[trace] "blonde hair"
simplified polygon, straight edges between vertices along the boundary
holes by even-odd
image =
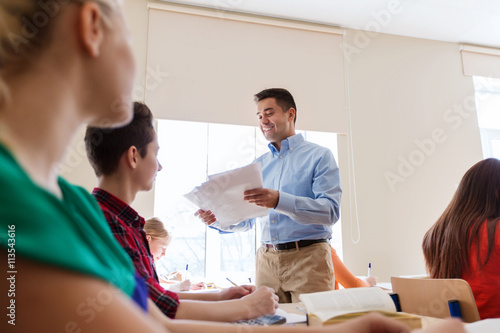
[[[40,52],[50,39],[53,19],[60,11],[65,4],[74,3],[94,2],[99,5],[103,13],[103,20],[109,26],[109,17],[111,13],[117,10],[116,5],[118,4],[113,0],[1,0],[0,5],[0,105],[4,104],[9,98],[9,91],[8,86],[2,77],[2,71],[16,64],[23,64],[31,57],[35,56]]]
[[[171,236],[167,229],[166,229],[164,224],[160,219],[156,217],[153,217],[146,220],[144,228],[147,235],[153,238],[154,239],[164,238],[166,237],[171,238]]]

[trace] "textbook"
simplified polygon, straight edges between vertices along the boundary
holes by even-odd
[[[299,296],[300,301],[304,304],[308,313],[310,326],[320,326],[338,323],[375,311],[399,321],[403,322],[412,328],[421,328],[421,317],[414,315],[405,313],[397,312],[394,302],[388,293],[377,287],[368,287],[364,288],[354,288],[304,294]]]

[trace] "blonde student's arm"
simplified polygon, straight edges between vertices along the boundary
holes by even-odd
[[[9,325],[7,331],[18,332],[91,332],[95,333],[124,332],[134,333],[139,332],[154,332],[161,333],[168,332],[163,326],[149,318],[146,313],[124,294],[107,283],[99,279],[27,260],[16,256],[15,294],[11,299],[15,299],[15,326],[8,324],[4,317],[0,326]],[[2,278],[0,284],[2,290],[9,290],[10,282]],[[0,255],[2,262],[7,262],[6,252],[0,249]]]

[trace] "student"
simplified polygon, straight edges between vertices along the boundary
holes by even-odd
[[[81,124],[117,126],[130,120],[132,115],[131,102],[122,96],[129,96],[134,82],[134,64],[127,30],[119,2],[114,0],[74,1],[1,0],[0,5],[0,227],[0,261],[16,272],[0,280],[4,310],[0,324],[0,332],[85,332],[102,333],[115,332],[132,333],[175,332],[241,332],[240,326],[170,321],[149,301],[146,312],[137,305],[147,300],[146,294],[132,301],[137,284],[131,261],[113,236],[97,204],[85,190],[70,184],[58,176],[55,166],[63,161],[64,153]],[[322,332],[370,332],[381,326],[394,333],[401,328],[399,324],[381,317],[369,316]],[[48,7],[52,15],[45,25],[37,27],[37,35],[26,27],[32,18],[45,14]],[[272,328],[260,327],[253,332],[315,332],[305,328]]]
[[[371,287],[376,285],[376,280],[373,276],[368,276],[365,278],[359,278],[353,275],[340,259],[337,254],[334,248],[331,246],[332,256],[332,260],[334,268],[335,280],[335,289],[339,289],[339,284],[346,288]]]
[[[269,144],[270,151],[258,158],[255,163],[262,163],[264,188],[249,190],[242,194],[247,202],[270,209],[268,216],[262,219],[262,246],[258,249],[256,257],[256,286],[267,286],[276,290],[281,302],[298,302],[300,294],[334,289],[334,274],[329,241],[332,231],[332,225],[338,220],[341,195],[339,172],[336,162],[330,150],[304,140],[302,134],[296,134],[295,129],[297,110],[294,99],[290,92],[281,88],[264,89],[253,97],[258,106],[256,114],[262,132]],[[219,225],[217,218],[210,210],[206,211],[200,209],[197,213],[204,223],[220,230],[229,231],[245,231],[251,229],[257,219],[252,219],[224,228]],[[280,261],[282,265],[276,265],[275,261]]]
[[[490,158],[479,162],[470,168],[463,177],[450,203],[441,216],[424,237],[423,244],[423,250],[428,270],[431,278],[460,278],[466,280],[470,285],[474,295],[481,319],[500,317],[500,175],[500,160]]]
[[[92,192],[100,205],[115,237],[130,256],[139,275],[146,281],[150,296],[164,314],[171,318],[219,321],[235,321],[254,318],[274,312],[278,306],[277,299],[272,289],[265,287],[255,290],[255,286],[243,286],[226,289],[218,293],[190,293],[176,294],[165,289],[160,285],[147,242],[147,237],[144,228],[145,220],[130,206],[138,192],[151,190],[157,173],[162,168],[157,158],[159,148],[156,133],[153,126],[153,115],[147,106],[138,102],[134,102],[134,118],[128,125],[112,130],[88,127],[85,137],[86,149],[91,164],[98,178],[98,187]],[[219,302],[202,302],[204,301],[221,301]],[[181,295],[184,301],[178,300]]]
[[[165,227],[164,223],[158,218],[154,217],[146,220],[145,222],[144,229],[152,257],[156,265],[163,256],[165,256],[166,249],[169,245],[171,241],[171,235]],[[166,289],[177,292],[204,289],[204,282],[197,283],[192,285],[189,279],[185,276],[183,281],[173,280],[166,280],[159,276],[158,275],[159,282],[163,284],[169,284]],[[178,272],[175,276],[180,275]]]
[[[54,332],[83,330],[94,332],[164,332],[163,326],[143,313],[147,303],[146,293],[140,294],[140,280],[135,279],[133,265],[111,233],[95,200],[83,189],[70,184],[57,175],[57,165],[62,162],[68,145],[82,124],[117,126],[128,122],[132,116],[130,94],[134,80],[135,66],[130,45],[130,37],[119,3],[114,0],[71,1],[4,0],[0,4],[0,189],[0,261],[7,263],[7,254],[11,260],[12,280],[1,279],[1,289],[7,291],[11,287],[8,316],[3,315],[0,326],[1,332]],[[48,20],[42,25],[36,20],[44,17]],[[136,294],[136,303],[130,300]]]

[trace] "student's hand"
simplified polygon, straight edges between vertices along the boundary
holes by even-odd
[[[238,299],[243,297],[252,293],[257,289],[254,285],[242,285],[242,286],[227,288],[218,293],[219,297],[219,300],[223,300]]]
[[[367,276],[369,277],[360,278],[367,287],[372,287],[376,285],[377,283],[376,278],[372,276]]]
[[[191,287],[191,283],[190,280],[186,280],[184,281],[175,283],[168,286],[168,289],[172,291],[189,291]]]
[[[371,313],[361,317],[349,320],[345,322],[321,328],[321,332],[338,333],[350,332],[351,333],[407,333],[411,331],[408,326],[400,322],[377,313]]]
[[[265,287],[261,287],[254,292],[246,296],[241,299],[246,309],[246,313],[248,314],[248,318],[244,319],[251,319],[259,317],[263,315],[270,314],[274,314],[279,305],[278,302],[278,296],[274,292],[272,288]]]
[[[196,216],[202,220],[202,222],[209,226],[218,220],[216,218],[215,216],[210,210],[206,211],[200,209],[195,213],[195,217]]]
[[[199,282],[191,285],[191,290],[201,290],[206,288],[205,283],[203,282]]]
[[[274,208],[278,205],[279,199],[279,192],[275,190],[265,188],[256,189],[248,190],[244,192],[244,200],[255,205],[267,208]]]

